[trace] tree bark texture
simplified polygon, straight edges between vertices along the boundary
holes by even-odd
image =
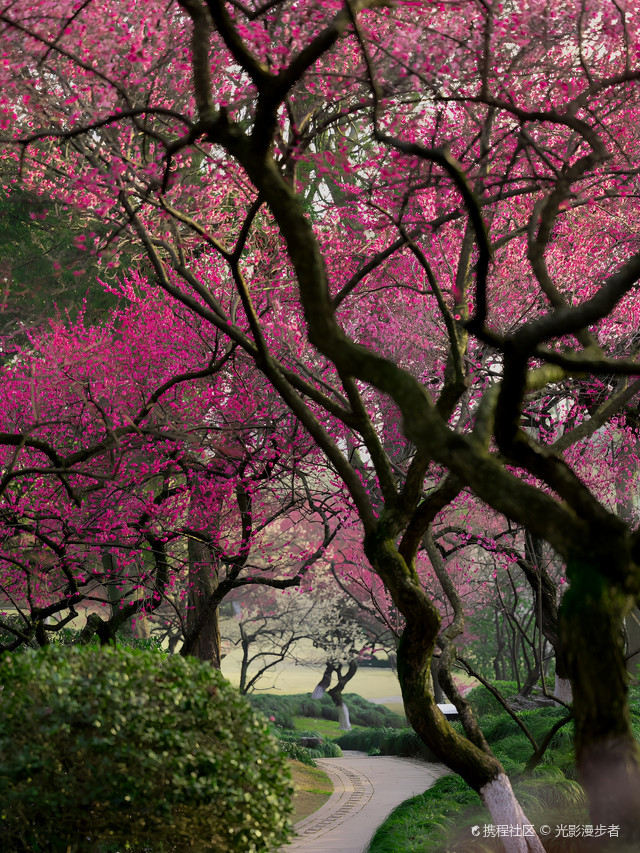
[[[582,783],[587,791],[591,806],[591,817],[594,823],[618,824],[622,827],[621,836],[628,840],[632,837],[640,837],[638,818],[640,811],[640,750],[631,728],[628,700],[628,679],[625,663],[623,632],[624,620],[633,605],[633,598],[607,579],[607,567],[599,567],[582,560],[568,561],[569,588],[563,599],[560,611],[561,638],[566,648],[574,701],[576,757]]]
[[[204,542],[189,537],[188,544],[189,572],[189,589],[187,623],[187,630],[192,632],[204,615],[205,619],[190,651],[191,655],[209,663],[218,670],[221,666],[221,646],[218,611],[218,607],[209,604],[219,584],[219,576],[210,547]]]

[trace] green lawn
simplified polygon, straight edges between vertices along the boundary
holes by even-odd
[[[323,736],[334,739],[344,734],[344,731],[340,730],[338,722],[320,718],[314,718],[298,716],[294,717],[295,727],[297,731],[314,731]],[[360,726],[353,726],[354,729],[358,729],[363,728]]]
[[[381,669],[369,667],[361,667],[354,678],[347,686],[346,691],[356,693],[369,700],[385,700],[380,703],[395,712],[403,715],[404,709],[401,697],[401,690],[395,673],[390,669]],[[271,669],[267,676],[259,683],[257,692],[285,695],[311,693],[323,674],[323,666],[294,665],[289,661]],[[240,657],[237,650],[232,650],[222,660],[222,673],[235,685],[239,683]]]

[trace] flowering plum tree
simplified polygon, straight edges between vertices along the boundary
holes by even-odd
[[[34,638],[40,643],[76,618],[78,604],[94,608],[79,639],[84,643],[96,632],[102,642],[109,641],[127,618],[148,616],[178,595],[183,654],[193,654],[220,666],[217,606],[235,587],[262,583],[281,589],[298,584],[329,542],[337,528],[331,503],[315,498],[303,469],[310,471],[309,444],[287,412],[250,383],[234,353],[182,316],[165,301],[129,283],[120,291],[124,304],[102,327],[87,326],[81,313],[76,323],[53,322],[49,331],[31,335],[30,347],[16,354],[3,374],[3,443],[1,588],[5,601],[17,610],[21,619],[3,623],[15,647]],[[306,542],[292,541],[294,527],[304,517],[311,517]],[[99,608],[110,610],[105,621]]]
[[[569,585],[558,620],[574,701],[577,759],[596,823],[622,823],[627,834],[639,831],[640,751],[631,731],[621,635],[623,621],[640,591],[640,544],[632,521],[618,513],[610,479],[593,477],[579,458],[586,444],[594,447],[617,418],[616,429],[629,429],[639,385],[636,343],[640,254],[637,235],[639,20],[637,5],[599,0],[551,4],[543,0],[425,2],[370,0],[271,0],[182,0],[139,4],[126,0],[11,0],[0,11],[4,48],[0,110],[5,152],[26,184],[87,208],[138,238],[147,279],[253,362],[328,459],[359,515],[366,556],[406,621],[398,652],[398,670],[409,720],[428,746],[478,791],[499,824],[518,824],[525,820],[508,780],[447,672],[463,622],[456,595],[432,545],[431,524],[463,489],[550,544],[565,562]],[[443,645],[439,669],[466,730],[463,738],[441,716],[429,686],[429,666],[437,640]],[[440,612],[420,582],[415,557],[425,546],[455,615],[443,632]],[[542,850],[539,839],[519,836],[504,840],[511,851]],[[531,413],[553,410],[553,429],[531,429]],[[100,252],[100,245],[87,236],[87,249]]]
[[[222,626],[223,642],[240,650],[241,654],[238,690],[243,694],[253,691],[258,683],[269,676],[277,676],[271,670],[288,658],[293,658],[298,644],[308,638],[307,620],[314,608],[315,602],[310,596],[290,595],[256,595],[256,590],[244,590],[233,597],[234,616],[224,621]]]

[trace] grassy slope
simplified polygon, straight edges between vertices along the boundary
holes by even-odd
[[[296,730],[301,731],[306,731],[311,730],[326,738],[336,739],[345,733],[339,727],[338,722],[319,718],[296,716],[294,718]],[[358,729],[362,727],[353,725],[353,729]]]
[[[542,764],[530,775],[524,774],[525,764],[531,753],[531,746],[512,720],[497,708],[489,697],[480,695],[476,710],[488,741],[514,781],[514,788],[528,818],[535,826],[569,824],[589,824],[585,795],[577,781],[572,746],[572,724],[568,724],[556,734]],[[459,777],[451,776],[440,780],[424,794],[407,801],[397,808],[377,831],[369,846],[370,853],[441,853],[446,850],[458,853],[484,853],[502,848],[495,840],[473,837],[471,827],[492,822],[475,794]],[[565,713],[560,709],[540,709],[519,714],[539,744],[555,721]],[[584,853],[584,839],[554,839],[555,831],[551,837],[544,837],[545,848],[552,853]],[[631,703],[632,717],[637,736],[640,735],[640,696],[636,690]],[[621,845],[620,853],[627,849]]]
[[[292,772],[294,788],[293,804],[294,808],[294,814],[292,819],[294,823],[299,821],[316,811],[326,802],[333,790],[333,786],[328,776],[321,769],[307,766],[297,761],[289,761]]]

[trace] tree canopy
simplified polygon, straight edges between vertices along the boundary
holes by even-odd
[[[140,270],[149,285],[207,328],[209,344],[222,357],[244,359],[292,414],[346,492],[371,569],[382,581],[405,620],[397,664],[409,721],[433,751],[478,790],[498,823],[524,822],[507,780],[449,674],[465,619],[459,596],[434,546],[433,525],[465,495],[549,544],[564,562],[569,586],[559,610],[558,638],[573,693],[578,765],[591,799],[593,822],[621,822],[628,834],[639,831],[640,752],[630,727],[621,628],[640,591],[640,555],[630,461],[637,420],[638,211],[638,8],[602,0],[550,4],[543,0],[423,2],[179,0],[173,3],[90,0],[84,3],[15,0],[0,11],[4,51],[0,100],[3,175],[12,164],[17,182],[101,217],[145,254]],[[18,476],[24,447],[37,455],[38,476],[64,482],[77,459],[55,455],[58,438],[39,427],[6,430],[2,440],[15,450],[10,477]],[[427,677],[436,644],[443,687],[460,712],[466,737],[449,726],[437,708]],[[452,618],[445,624],[415,566],[424,551],[450,604]],[[117,250],[96,234],[85,236],[86,250],[117,264]],[[507,841],[513,851],[542,850],[538,840],[515,836]],[[111,427],[104,418],[96,439],[108,442]],[[137,435],[135,422],[116,435]]]

